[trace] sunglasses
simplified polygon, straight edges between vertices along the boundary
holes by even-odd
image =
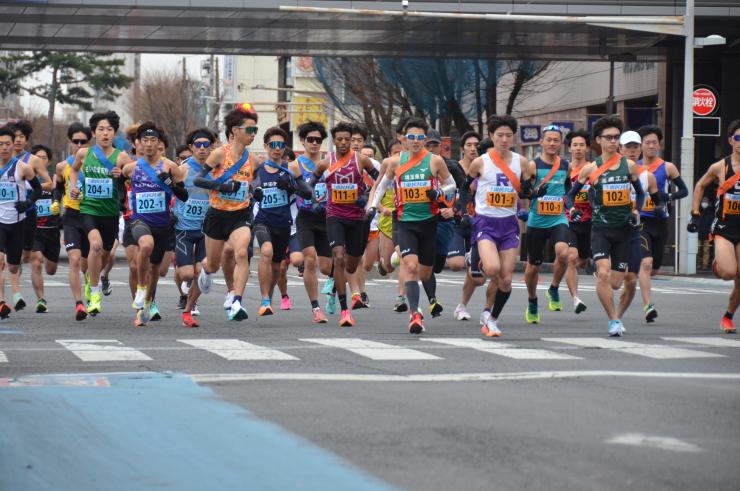
[[[248,134],[255,134],[259,131],[257,126],[248,126],[244,125],[242,126],[238,126],[235,128],[243,129]]]
[[[320,144],[323,142],[323,138],[319,137],[307,137],[306,136],[305,141],[312,144]]]
[[[285,142],[281,141],[273,141],[268,143],[268,146],[272,149],[284,149],[286,145]]]
[[[618,141],[620,137],[620,135],[618,134],[616,135],[600,135],[600,139],[601,138],[607,141],[614,142]]]
[[[86,139],[75,139],[71,140],[73,144],[78,145],[83,145],[87,143],[89,141]]]
[[[407,140],[412,141],[423,141],[426,139],[426,135],[420,134],[407,134],[406,136]]]
[[[733,135],[733,137],[732,137],[734,141],[739,142],[740,142],[740,135]]]
[[[205,141],[203,142],[194,142],[193,145],[196,148],[209,148],[211,144],[209,141]]]
[[[555,125],[547,125],[549,126],[545,126],[542,130],[543,133],[547,131],[554,131],[561,132],[561,128],[559,126]]]

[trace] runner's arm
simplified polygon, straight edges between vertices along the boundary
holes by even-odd
[[[467,170],[464,183],[459,190],[459,196],[455,203],[454,207],[455,211],[464,213],[472,195],[471,188],[472,183],[479,177],[483,160],[481,157],[478,157],[472,161]]]
[[[17,201],[14,206],[18,213],[23,213],[29,209],[38,199],[41,195],[42,189],[39,179],[36,177],[35,172],[30,165],[24,165],[20,172],[22,176],[30,185],[32,189],[31,193],[26,196],[26,200],[22,201]]]
[[[677,190],[675,192],[668,194],[668,200],[672,201],[684,198],[684,197],[688,196],[688,189],[679,172],[674,163],[666,163],[666,170],[667,176],[671,179],[672,183],[676,186]]]
[[[701,213],[701,201],[703,197],[705,188],[716,182],[718,182],[723,170],[724,162],[720,160],[710,166],[706,173],[699,179],[695,186],[692,201],[692,209],[691,214],[698,217]]]
[[[361,167],[374,181],[378,179],[379,173],[378,169],[376,169],[371,160],[367,157],[363,155],[358,154],[359,160]]]
[[[52,179],[48,172],[48,170],[44,164],[42,160],[34,155],[32,155],[29,160],[32,166],[32,169],[41,182],[42,190],[47,191],[52,191],[54,187]]]
[[[644,203],[645,197],[645,191],[642,187],[639,177],[637,166],[635,162],[631,160],[627,160],[631,178],[631,182],[636,194],[635,202],[637,211],[641,211]]]
[[[55,201],[61,201],[63,196],[64,196],[65,190],[63,172],[64,167],[62,166],[67,164],[65,160],[57,164],[56,166],[54,178],[55,187],[52,193],[52,199]]]
[[[289,168],[295,180],[295,193],[300,197],[306,200],[310,200],[313,196],[313,191],[312,187],[308,184],[304,178],[297,161],[289,163]]]

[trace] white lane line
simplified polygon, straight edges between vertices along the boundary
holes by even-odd
[[[4,352],[0,351],[0,363],[7,363],[8,361],[8,360]]]
[[[695,344],[714,347],[727,348],[735,348],[740,347],[740,340],[723,338],[721,337],[674,337],[663,337],[664,340],[674,341]]]
[[[378,342],[365,340],[357,338],[305,338],[300,341],[322,345],[347,350],[364,357],[374,360],[436,360],[443,359],[434,355],[411,349]]]
[[[277,350],[267,348],[236,339],[179,339],[178,342],[211,352],[227,360],[298,360],[298,358]]]
[[[645,435],[640,433],[629,433],[627,434],[617,435],[605,441],[606,444],[615,444],[653,448],[663,450],[678,452],[703,452],[704,450],[696,445],[672,437],[654,436]]]
[[[511,344],[471,338],[422,338],[422,341],[432,342],[441,344],[467,348],[515,359],[530,360],[574,360],[582,358],[547,350],[537,349],[520,348]]]
[[[233,373],[195,374],[190,376],[195,382],[204,383],[257,381],[308,381],[363,382],[478,382],[524,380],[554,379],[591,378],[603,377],[618,378],[646,378],[720,380],[735,381],[740,380],[740,373],[659,372],[599,371],[541,371],[534,372],[492,373],[494,372],[443,374],[405,375],[355,374],[347,373]]]
[[[81,360],[86,362],[109,361],[148,361],[152,359],[142,352],[130,347],[123,346],[121,342],[117,340],[83,339],[76,339],[74,340],[56,340],[56,342],[72,352]]]
[[[724,357],[724,355],[680,348],[676,348],[665,345],[655,345],[636,343],[625,341],[602,338],[542,338],[543,341],[569,344],[589,348],[598,348],[618,351],[640,356],[656,359],[711,358]]]

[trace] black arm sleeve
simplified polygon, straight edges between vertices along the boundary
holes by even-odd
[[[65,191],[65,187],[64,182],[63,180],[58,180],[56,184],[55,188],[52,193],[52,199],[55,201],[60,201],[64,195]]]
[[[645,193],[641,185],[639,178],[632,181],[632,185],[635,190],[636,194],[636,207],[639,212],[641,210],[644,203]]]
[[[671,181],[676,185],[677,191],[670,194],[671,201],[683,198],[688,196],[688,188],[683,180],[680,175]]]
[[[213,169],[207,165],[203,165],[200,173],[195,177],[193,181],[194,185],[202,188],[211,190],[215,190],[219,188],[219,184],[213,180],[206,177]]]
[[[531,199],[533,196],[533,183],[531,179],[521,180],[521,190],[519,194],[519,198],[524,199]]]
[[[379,171],[373,167],[373,169],[372,170],[367,172],[370,177],[374,180],[378,180],[377,179],[379,175]]]
[[[35,177],[29,181],[28,181],[32,189],[32,191],[26,199],[31,202],[36,202],[40,197],[42,192],[41,183],[38,177]]]
[[[184,202],[188,200],[189,194],[185,187],[183,182],[178,182],[173,185],[172,189],[173,193],[177,199]]]
[[[306,182],[302,176],[300,176],[295,178],[296,188],[296,194],[300,197],[306,200],[310,200],[313,196],[313,190]]]
[[[458,199],[455,204],[455,209],[465,211],[467,206],[467,204],[470,199],[470,187],[475,180],[476,179],[470,176],[466,176],[465,182],[459,191],[459,195]]]
[[[576,194],[577,195],[585,185],[579,181],[575,181],[577,182],[573,183],[566,195],[566,207],[569,211],[574,206]]]

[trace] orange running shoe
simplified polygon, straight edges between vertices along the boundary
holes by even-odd
[[[724,315],[721,319],[720,325],[724,333],[728,334],[732,334],[736,333],[736,329],[733,320],[725,316]]]
[[[258,316],[269,316],[274,315],[274,312],[271,305],[269,303],[263,303],[259,308],[258,312]]]
[[[411,334],[420,334],[425,331],[423,323],[423,318],[422,314],[417,311],[412,314],[410,320],[408,328]]]
[[[182,315],[182,322],[183,326],[190,328],[194,328],[199,327],[199,324],[193,318],[191,312],[183,312]]]
[[[77,321],[81,321],[85,319],[88,315],[88,313],[83,303],[80,303],[76,305],[75,314],[75,318]]]
[[[12,310],[8,304],[4,301],[3,301],[1,302],[0,303],[0,317],[1,319],[5,319],[9,317]]]
[[[365,308],[365,305],[360,294],[358,293],[354,293],[351,298],[352,310],[355,310]]]
[[[320,307],[318,307],[313,309],[312,314],[313,312],[313,322],[318,324],[321,323],[327,323],[328,321],[327,317],[325,315],[322,311]]]
[[[341,311],[339,322],[339,327],[352,327],[356,324],[352,317],[349,309]]]

